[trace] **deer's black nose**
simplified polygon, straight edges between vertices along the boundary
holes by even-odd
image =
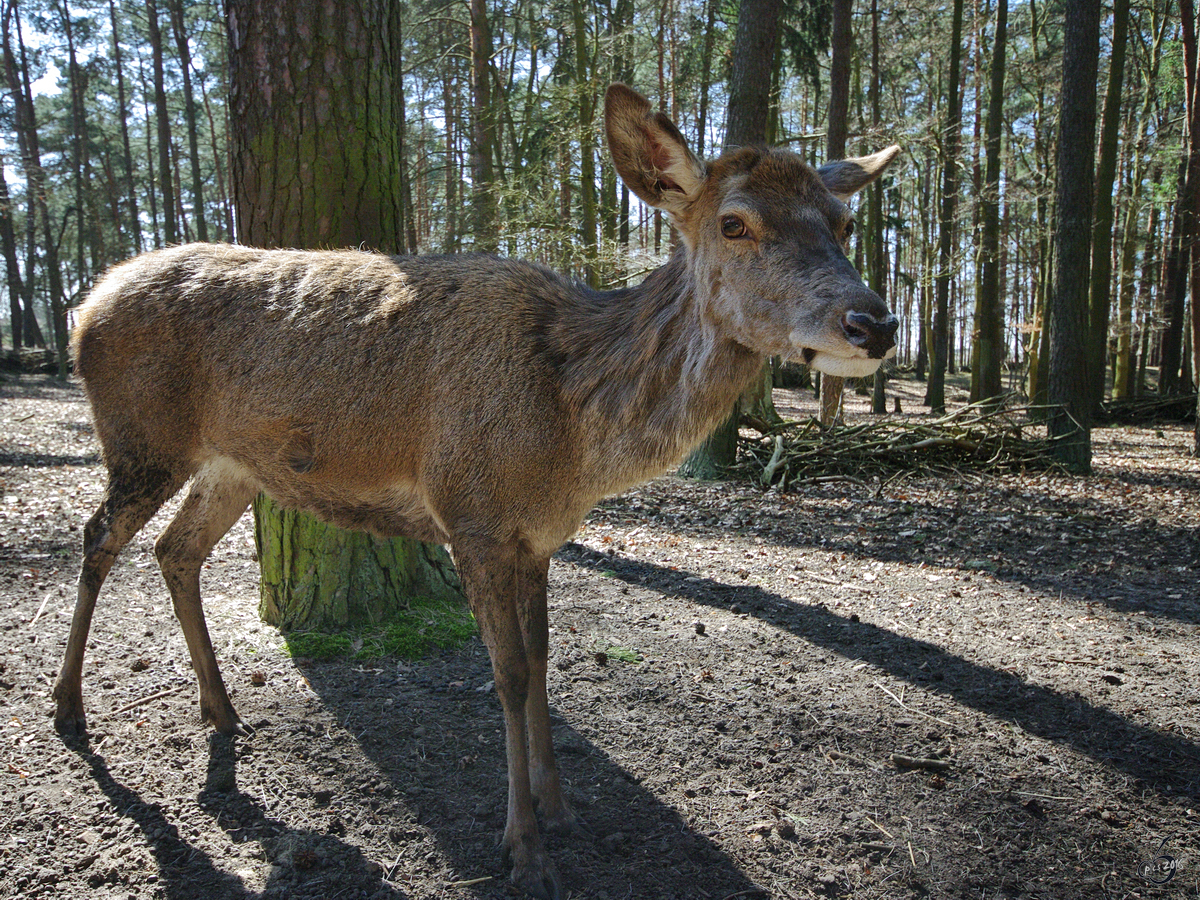
[[[843,318],[842,327],[847,340],[851,343],[866,350],[869,357],[873,359],[883,359],[895,344],[894,336],[898,328],[899,320],[894,314],[888,314],[884,319],[879,319],[867,313],[848,311]]]

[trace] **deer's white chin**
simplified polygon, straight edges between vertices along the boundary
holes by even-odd
[[[882,360],[863,357],[843,357],[834,355],[825,351],[814,351],[806,349],[802,355],[801,359],[812,368],[827,375],[846,378],[863,377],[873,374],[881,364]]]

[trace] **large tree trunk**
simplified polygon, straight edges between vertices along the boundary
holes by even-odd
[[[341,0],[324,4],[278,4],[260,0],[229,0],[227,5],[231,55],[230,101],[234,197],[240,241],[254,246],[311,248],[365,245],[382,251],[397,252],[404,244],[398,126],[400,95],[398,6],[385,0],[364,3]],[[256,531],[263,577],[261,614],[270,622],[292,628],[378,620],[391,607],[404,607],[410,597],[458,593],[457,581],[444,549],[406,540],[384,541],[364,534],[344,532],[260,498],[256,503]]]
[[[1197,389],[1197,416],[1194,431],[1193,453],[1200,457],[1200,314],[1197,310],[1197,299],[1200,295],[1200,49],[1197,45],[1197,20],[1192,0],[1180,0],[1187,87],[1186,106],[1189,124],[1187,132],[1187,148],[1188,152],[1187,175],[1189,205],[1184,207],[1184,238],[1190,258],[1191,330],[1190,334],[1191,354],[1195,370],[1193,382]],[[1181,382],[1193,373],[1186,369],[1181,374]]]
[[[1057,439],[1053,455],[1066,467],[1081,474],[1090,471],[1091,452],[1090,435],[1091,399],[1088,365],[1088,297],[1093,215],[1094,161],[1100,6],[1099,0],[1068,0],[1065,10],[1062,95],[1057,160],[1056,218],[1054,236],[1056,248],[1055,280],[1051,316],[1048,434]]]

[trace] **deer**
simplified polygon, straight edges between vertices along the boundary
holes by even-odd
[[[617,172],[637,198],[666,214],[680,238],[666,262],[633,287],[596,291],[536,265],[488,255],[395,257],[361,250],[301,251],[190,243],[140,254],[107,272],[80,307],[71,345],[109,477],[100,504],[85,526],[78,595],[61,670],[53,688],[56,727],[64,736],[87,739],[81,681],[85,645],[99,591],[119,552],[166,501],[191,482],[182,504],[154,546],[197,678],[201,718],[226,735],[249,735],[222,681],[202,609],[198,574],[205,559],[259,492],[338,526],[448,545],[491,661],[505,729],[509,805],[500,849],[518,889],[541,900],[560,900],[560,882],[542,835],[590,832],[568,802],[554,755],[547,694],[548,574],[551,555],[576,532],[595,503],[670,469],[719,424],[772,355],[796,359],[832,376],[865,376],[895,353],[896,315],[866,286],[845,255],[854,220],[846,201],[883,172],[900,148],[813,168],[789,149],[742,146],[706,161],[691,152],[677,126],[636,90],[614,83],[605,94],[605,130]]]

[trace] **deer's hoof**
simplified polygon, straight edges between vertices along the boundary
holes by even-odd
[[[511,841],[506,837],[502,844],[502,858],[505,863],[512,863],[510,881],[526,894],[539,900],[561,900],[561,891],[555,869],[539,838],[535,836],[532,840],[517,842]]]
[[[55,728],[58,734],[65,738],[86,738],[86,721],[81,695],[69,696],[56,691],[54,695],[57,703],[54,719]]]
[[[514,866],[511,876],[512,882],[524,893],[539,900],[561,900],[561,892],[556,874],[552,865],[546,858],[541,865],[530,865],[522,867]]]
[[[202,707],[202,719],[210,723],[222,735],[248,737],[255,733],[253,727],[243,721],[230,704],[222,708]]]
[[[568,806],[564,805],[552,815],[542,814],[542,832],[560,837],[568,837],[594,841],[597,836],[588,826],[585,821]]]

